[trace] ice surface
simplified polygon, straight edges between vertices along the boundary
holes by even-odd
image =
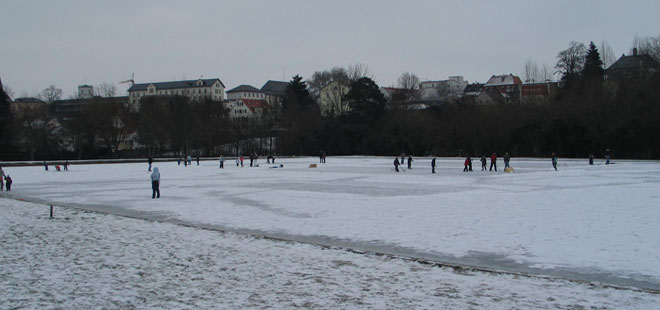
[[[619,162],[613,165],[587,165],[586,161],[560,160],[559,171],[554,171],[549,160],[511,159],[516,173],[481,172],[476,164],[474,172],[462,173],[463,159],[438,159],[438,174],[430,174],[430,159],[416,158],[413,169],[395,173],[391,163],[394,158],[368,157],[329,157],[327,162],[314,169],[307,168],[316,158],[280,159],[285,168],[271,169],[261,160],[258,168],[228,166],[219,170],[216,161],[202,161],[200,166],[177,166],[176,162],[155,163],[161,170],[161,198],[152,200],[146,161],[142,164],[73,165],[68,172],[44,171],[42,167],[4,168],[14,179],[13,196],[63,204],[77,204],[103,209],[112,213],[135,213],[130,215],[237,231],[248,231],[290,239],[391,253],[504,270],[521,271],[656,289],[660,288],[660,245],[657,241],[660,218],[660,162]]]

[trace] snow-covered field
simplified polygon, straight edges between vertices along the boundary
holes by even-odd
[[[3,298],[18,306],[22,297],[29,306],[41,301],[50,306],[61,294],[65,309],[69,298],[79,294],[82,306],[107,302],[107,307],[144,306],[208,307],[220,303],[230,307],[273,307],[315,306],[347,308],[432,308],[437,306],[499,308],[568,308],[600,306],[611,308],[657,308],[660,296],[632,290],[596,288],[574,282],[472,272],[467,274],[384,256],[364,255],[309,245],[320,244],[508,271],[523,272],[660,290],[660,243],[656,242],[660,231],[660,162],[619,162],[614,165],[587,166],[585,161],[560,161],[559,171],[552,170],[549,160],[512,159],[516,173],[462,172],[462,159],[439,159],[437,175],[430,174],[430,159],[416,159],[411,170],[394,173],[391,158],[363,157],[330,158],[316,169],[306,168],[315,158],[282,159],[285,168],[271,169],[261,159],[259,168],[237,167],[232,163],[219,170],[216,161],[202,161],[200,166],[177,166],[176,162],[155,163],[162,173],[161,198],[152,200],[147,164],[72,165],[69,172],[44,171],[42,167],[5,168],[15,181],[11,197],[85,208],[134,217],[240,233],[223,233],[62,209],[55,210],[58,220],[47,221],[47,207],[2,199],[2,236],[3,247],[2,274]],[[245,236],[243,232],[300,241],[311,244],[281,242]],[[15,259],[34,255],[40,264],[30,265],[30,259]],[[97,278],[104,284],[87,286]]]

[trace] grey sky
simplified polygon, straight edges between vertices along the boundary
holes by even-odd
[[[634,36],[657,36],[660,32],[660,1],[563,1],[336,1],[73,1],[69,0],[49,1],[3,0],[0,12],[0,79],[13,89],[16,97],[35,93],[53,83],[63,89],[65,96],[71,95],[80,84],[116,83],[134,73],[136,82],[146,82],[219,77],[229,89],[243,83],[259,87],[268,79],[282,80],[283,69],[286,81],[296,73],[308,79],[314,71],[360,63],[368,66],[377,83],[387,86],[395,84],[399,75],[405,71],[417,74],[423,81],[445,79],[450,75],[462,75],[471,82],[485,81],[493,74],[520,73],[527,58],[554,67],[556,54],[572,41],[600,43],[603,39],[612,46],[617,57],[629,50]],[[123,84],[119,88],[122,95],[127,87]]]

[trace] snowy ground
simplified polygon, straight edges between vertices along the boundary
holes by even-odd
[[[221,171],[215,161],[203,161],[200,166],[177,166],[176,162],[156,163],[162,172],[161,199],[152,200],[146,164],[73,165],[69,172],[43,171],[42,167],[4,168],[14,179],[13,197],[72,206],[129,216],[236,232],[246,232],[316,244],[329,245],[507,271],[524,272],[656,290],[660,288],[660,247],[657,241],[660,216],[660,162],[620,162],[614,165],[587,166],[585,161],[560,160],[559,171],[554,172],[548,160],[513,159],[512,164],[516,170],[514,174],[479,172],[462,173],[462,159],[440,159],[436,175],[430,173],[430,159],[417,159],[412,169],[396,174],[391,167],[392,158],[362,157],[331,158],[314,170],[307,167],[315,158],[283,159],[284,169],[269,169],[262,160],[259,168],[239,168],[231,164]],[[629,298],[638,298],[637,293],[629,293]],[[465,305],[468,299],[462,297],[459,303]]]
[[[55,219],[48,219],[48,206],[5,199],[0,199],[0,309],[237,309],[260,308],[285,309],[302,308],[335,309],[656,309],[660,301],[660,295],[632,290],[623,290],[577,283],[564,280],[478,272],[442,268],[387,256],[355,253],[294,242],[284,242],[150,221],[139,220],[65,208],[55,208]]]

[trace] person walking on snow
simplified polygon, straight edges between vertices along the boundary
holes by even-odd
[[[590,153],[589,158],[589,165],[593,165],[594,156],[593,153]]]
[[[490,160],[491,158],[491,163],[489,171],[492,171],[494,167],[495,172],[497,172],[497,168],[496,163],[497,157],[495,152],[491,154]]]
[[[244,160],[244,156],[242,154],[240,157],[240,166],[243,167],[244,165],[243,164]]]
[[[480,159],[482,167],[481,171],[486,171],[487,169],[487,161],[485,155],[482,155],[482,157]]]
[[[398,158],[395,157],[395,159],[393,163],[395,168],[395,171],[398,172],[399,172],[399,169],[398,168],[400,163],[399,162]]]
[[[197,166],[199,166],[199,164],[200,156],[198,155],[197,154],[196,159]]]
[[[160,197],[159,184],[160,179],[160,175],[158,167],[154,167],[152,173],[150,177],[152,182],[152,199]]]
[[[467,156],[464,162],[464,167],[463,172],[467,172],[469,171],[468,169],[470,160]]]
[[[413,162],[412,156],[409,155],[408,160],[407,167],[408,169],[412,169],[412,160]]]
[[[219,168],[222,168],[223,170],[224,166],[224,162],[225,160],[223,155],[221,154],[220,158],[219,159]]]
[[[552,155],[552,164],[555,170],[556,172],[557,170],[557,157],[555,152],[553,152]]]
[[[510,162],[510,156],[508,152],[506,152],[503,158],[505,166],[505,169],[511,166],[509,164]]]
[[[148,171],[152,171],[152,165],[153,161],[152,157],[149,157],[148,160]],[[66,163],[65,165],[65,171],[66,169]]]
[[[46,171],[48,171],[48,165],[46,161],[44,161],[45,172]]]
[[[64,171],[68,171],[68,169],[69,163],[67,159],[64,164]]]
[[[434,157],[431,162],[432,170],[433,175],[435,172],[436,162],[436,158]]]

